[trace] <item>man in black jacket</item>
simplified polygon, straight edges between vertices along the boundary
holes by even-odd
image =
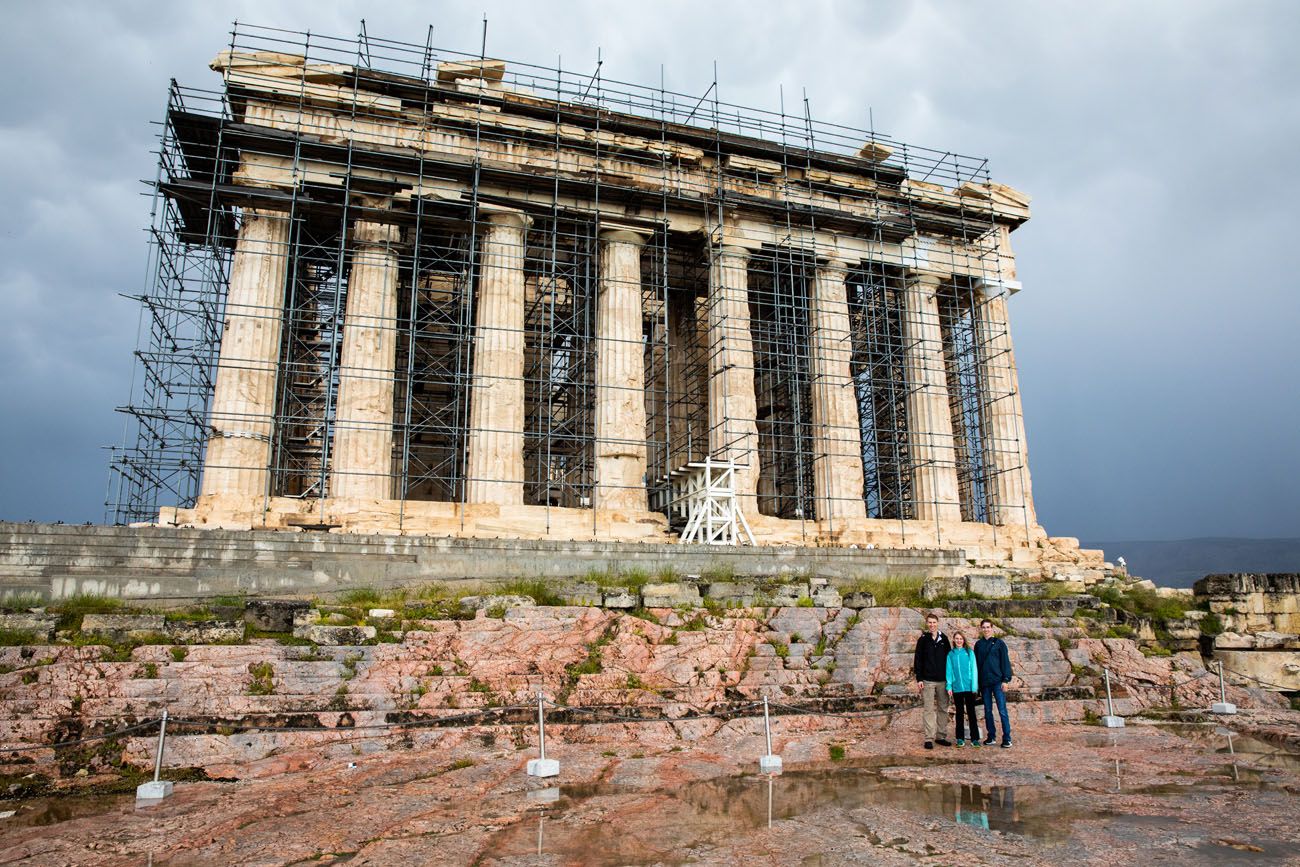
[[[923,701],[923,717],[925,733],[925,749],[933,749],[936,742],[942,746],[951,746],[950,741],[943,737],[947,719],[946,662],[951,646],[948,638],[939,629],[939,619],[935,613],[929,613],[926,618],[927,631],[918,638],[914,655],[914,673],[917,691],[921,694]]]
[[[996,729],[994,723],[993,706],[996,702],[1003,733],[1001,747],[1009,749],[1012,745],[1010,727],[1003,684],[1010,683],[1012,672],[1007,645],[1002,638],[994,636],[991,620],[983,619],[980,626],[981,638],[976,642],[974,650],[978,678],[985,714],[987,736],[983,743],[990,746],[996,742]]]

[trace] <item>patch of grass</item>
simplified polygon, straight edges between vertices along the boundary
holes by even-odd
[[[329,710],[340,712],[346,711],[348,707],[347,699],[349,692],[348,684],[341,684],[336,691],[328,706]]]
[[[124,606],[122,600],[118,598],[79,593],[72,596],[52,602],[47,607],[48,611],[59,615],[57,628],[63,630],[80,630],[82,618],[85,614],[106,614],[123,613]]]
[[[444,676],[444,668],[440,665],[435,664],[430,668],[428,672],[430,676],[439,677]]]
[[[922,592],[924,577],[889,577],[881,578],[859,579],[851,583],[841,592],[863,592],[870,593],[875,597],[876,605],[880,607],[899,607],[920,608],[926,605]]]
[[[175,662],[183,662],[187,657],[189,653],[189,648],[185,646],[173,646],[170,650],[170,655]]]
[[[649,610],[642,608],[636,608],[627,612],[630,616],[638,618],[658,625],[662,625],[659,617]]]
[[[626,680],[626,688],[630,690],[642,690],[646,688],[644,682],[634,673],[628,673]]]
[[[25,685],[31,685],[37,682],[39,675],[37,671],[33,670],[25,670],[21,676],[21,682]]]
[[[684,621],[679,628],[683,631],[691,632],[696,631],[703,631],[709,628],[706,613],[701,613]]]
[[[1112,626],[1107,629],[1104,637],[1113,638],[1132,639],[1136,637],[1136,632],[1133,627],[1122,624],[1118,624]]]
[[[475,763],[472,759],[464,758],[453,761],[448,769],[452,771],[473,767]]]
[[[1133,587],[1124,592],[1115,586],[1097,588],[1094,595],[1111,606],[1150,620],[1163,623],[1184,618],[1188,607],[1187,601],[1180,597],[1162,597],[1153,590],[1140,587]]]
[[[662,567],[654,573],[653,578],[656,583],[673,583],[681,580],[683,576],[675,567],[670,565]]]
[[[274,672],[272,664],[267,661],[256,663],[249,663],[248,670],[252,678],[246,694],[257,696],[271,695],[275,693]]]
[[[796,607],[803,608],[810,608],[814,607],[814,601],[809,597],[800,597],[796,603]]]
[[[158,679],[158,667],[156,663],[152,662],[146,662],[140,667],[133,676],[133,679]]]
[[[345,681],[350,681],[356,676],[357,670],[357,664],[364,658],[364,654],[360,653],[350,653],[344,657],[341,663],[343,670],[342,679]]]
[[[526,596],[532,598],[537,605],[552,606],[563,605],[563,601],[545,579],[534,578],[532,579],[517,579],[507,583],[499,588],[497,592],[502,594]]]
[[[24,612],[30,609],[45,606],[45,599],[40,594],[27,592],[13,595],[0,600],[0,610]]]
[[[492,692],[491,688],[485,683],[478,680],[477,678],[471,677],[468,689],[471,692],[482,694],[491,694]]]
[[[1057,643],[1060,650],[1063,654],[1069,651],[1073,646],[1073,639],[1063,636],[1058,636]]]
[[[734,565],[729,563],[714,563],[702,570],[701,579],[706,582],[728,582],[733,580],[736,574]]]
[[[380,607],[383,597],[380,591],[374,588],[363,587],[349,590],[339,595],[338,599],[344,606],[355,607]]]
[[[0,629],[0,646],[23,646],[39,644],[44,642],[38,640],[38,637],[34,631],[25,630]]]
[[[1101,726],[1101,721],[1099,715],[1091,709],[1085,709],[1082,722],[1086,725],[1093,726]]]
[[[774,639],[770,639],[766,642],[773,647],[775,655],[782,660],[789,658],[789,646],[782,642],[777,641]]]
[[[1221,616],[1217,612],[1209,611],[1200,619],[1200,630],[1202,635],[1213,637],[1223,634],[1224,626]]]
[[[1140,646],[1139,649],[1143,655],[1150,658],[1155,657],[1167,657],[1172,656],[1172,650],[1163,645],[1158,644],[1153,646]]]
[[[835,744],[828,745],[828,752],[830,760],[834,762],[842,762],[846,757],[846,750],[843,745]]]

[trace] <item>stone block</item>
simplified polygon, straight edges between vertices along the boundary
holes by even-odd
[[[376,637],[377,633],[376,627],[366,626],[338,626],[319,624],[308,624],[294,629],[293,636],[307,639],[318,645],[341,646],[358,645]]]
[[[58,618],[52,615],[42,615],[22,613],[0,615],[0,630],[15,632],[31,632],[38,641],[48,641],[53,639]]]
[[[143,638],[163,633],[165,629],[165,619],[163,615],[134,615],[86,614],[83,618],[81,630],[83,634],[99,636],[115,641],[137,638]]]
[[[499,608],[507,609],[517,607],[533,607],[536,603],[531,597],[511,594],[490,594],[463,597],[460,602],[460,606],[463,611],[469,612]]]
[[[843,607],[857,610],[868,608],[876,607],[876,601],[874,595],[868,592],[852,592],[845,595],[842,602]]]
[[[640,598],[637,592],[622,588],[618,588],[604,591],[602,595],[602,606],[609,609],[628,610],[636,608],[640,603]]]
[[[843,606],[843,599],[838,591],[831,587],[828,586],[815,589],[812,593],[812,599],[814,606],[826,608],[838,608]]]
[[[367,611],[367,617],[371,619],[378,619],[382,620],[391,619],[396,616],[396,611],[391,609],[379,608],[374,608]]]
[[[800,600],[810,598],[809,589],[807,583],[781,584],[771,591],[771,604],[776,607],[793,607],[798,605]]]
[[[725,606],[753,607],[756,597],[756,588],[754,584],[746,582],[714,582],[707,585],[704,596]]]
[[[641,590],[642,604],[647,608],[669,608],[681,606],[699,606],[702,600],[698,589],[695,585],[678,582],[646,584]]]
[[[187,644],[207,644],[230,643],[243,641],[245,633],[245,624],[240,621],[213,621],[179,621],[166,623],[165,633],[173,642]]]
[[[948,578],[928,578],[923,582],[922,597],[927,600],[934,600],[947,597],[959,597],[966,594],[968,585],[966,577]]]
[[[559,589],[558,594],[566,606],[600,606],[602,602],[602,591],[594,582],[578,582],[563,586]]]
[[[1032,599],[1038,598],[1044,595],[1048,584],[1040,581],[1031,581],[1027,582],[1013,582],[1011,585],[1011,594],[1014,596]]]
[[[1011,583],[1007,577],[1002,575],[993,575],[973,574],[965,577],[966,585],[966,592],[987,599],[1005,599],[1012,596]]]
[[[320,610],[315,608],[309,608],[302,610],[295,610],[293,614],[291,628],[295,628],[313,623],[319,622],[321,615]]]

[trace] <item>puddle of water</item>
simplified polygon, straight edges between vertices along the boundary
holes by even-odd
[[[1284,770],[1300,770],[1300,754],[1284,746],[1235,732],[1223,726],[1187,724],[1163,724],[1159,728],[1199,744],[1221,756],[1235,762],[1237,757],[1257,768]]]
[[[0,832],[21,827],[43,827],[82,818],[120,811],[128,811],[134,808],[135,795],[127,794],[76,796],[31,799],[20,801],[0,801],[0,812],[14,811],[14,815],[0,821]]]

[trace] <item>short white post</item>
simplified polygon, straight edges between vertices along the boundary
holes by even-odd
[[[766,745],[766,754],[760,758],[760,772],[773,774],[781,772],[783,763],[780,756],[773,754],[771,738],[768,699],[766,694],[763,699],[764,711],[764,722]]]
[[[1219,683],[1220,689],[1220,701],[1211,705],[1211,713],[1223,715],[1232,715],[1237,713],[1236,704],[1226,701],[1226,692],[1224,678],[1224,668],[1222,660],[1216,660],[1218,668]]]
[[[559,775],[559,762],[555,760],[546,758],[545,743],[544,714],[544,700],[543,695],[540,690],[537,697],[538,701],[539,753],[539,758],[527,761],[527,772],[528,776],[545,777],[551,777]]]
[[[1107,707],[1107,714],[1101,718],[1101,724],[1108,728],[1119,728],[1125,726],[1125,720],[1114,713],[1113,702],[1110,683],[1109,668],[1103,668],[1105,684]]]
[[[160,781],[160,775],[164,749],[168,711],[164,708],[161,719],[155,763],[154,777],[151,782],[140,784],[137,788],[137,800],[159,800],[172,794],[174,784],[170,781]]]

